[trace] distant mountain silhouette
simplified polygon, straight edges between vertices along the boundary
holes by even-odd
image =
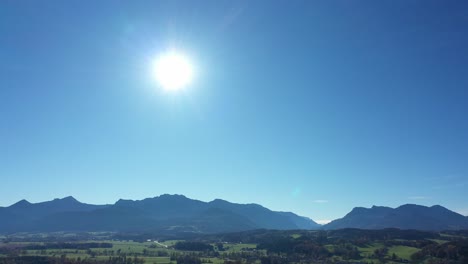
[[[33,204],[23,200],[8,207],[0,208],[0,232],[20,232],[24,231],[33,232],[56,231],[162,231],[211,233],[218,232],[228,232],[249,230],[262,228],[283,230],[290,229],[317,229],[321,226],[308,218],[285,212],[275,212],[256,204],[237,204],[218,199],[207,203],[201,201],[190,199],[182,195],[167,195],[136,201],[119,199],[114,205],[93,205],[81,203],[72,197],[68,197],[51,201]]]
[[[316,229],[321,226],[308,218],[299,216],[293,213],[287,212],[274,212],[258,204],[237,204],[228,202],[220,199],[216,199],[208,204],[212,207],[221,208],[232,212],[247,218],[255,225],[263,228],[270,229]]]
[[[70,196],[62,199],[55,199],[50,201],[33,204],[25,200],[22,200],[8,207],[0,208],[0,232],[32,231],[36,231],[36,223],[48,216],[63,212],[87,212],[106,207],[107,206],[96,205],[92,205],[78,202],[77,200]]]
[[[363,229],[371,229],[394,228],[406,229],[429,230],[443,230],[468,229],[468,218],[445,208],[439,205],[429,207],[411,204],[406,204],[394,209],[389,207],[374,206],[370,208],[355,207],[352,211],[342,218],[333,221],[323,226],[326,229],[358,228]]]

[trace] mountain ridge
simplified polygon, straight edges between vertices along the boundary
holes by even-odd
[[[347,228],[374,229],[392,228],[426,230],[445,230],[468,229],[468,217],[452,211],[440,205],[425,206],[414,204],[404,204],[395,208],[374,205],[370,208],[360,207],[355,207],[342,218],[336,219],[325,225],[319,225],[311,219],[289,212],[273,211],[259,204],[252,203],[244,204],[233,203],[219,198],[208,202],[192,199],[180,194],[162,194],[162,195],[139,200],[119,199],[114,204],[100,205],[81,203],[72,196],[35,203],[23,199],[7,207],[0,207],[0,232],[84,231],[155,231],[174,230],[178,232],[186,232],[207,233],[245,231],[255,229],[274,229],[281,230],[304,229],[323,229],[327,230]]]
[[[405,204],[395,208],[383,206],[372,206],[371,208],[357,207],[353,208],[350,212],[343,217],[335,220],[323,226],[324,229],[360,228],[361,229],[376,229],[393,228],[406,229],[429,230],[445,230],[468,229],[468,218],[462,215],[452,211],[440,205],[425,206],[414,204]]]
[[[208,202],[191,199],[183,195],[176,195],[164,194],[159,196],[138,200],[120,199],[113,204],[105,205],[94,205],[82,203],[71,196],[38,203],[32,203],[22,200],[8,207],[0,207],[0,232],[12,232],[69,231],[147,231],[176,230],[186,232],[195,232],[204,233],[242,231],[262,228],[283,230],[292,229],[317,229],[322,227],[311,219],[297,215],[293,213],[276,212],[257,204],[238,204],[219,199]]]

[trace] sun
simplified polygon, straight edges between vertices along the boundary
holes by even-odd
[[[171,51],[163,54],[155,60],[153,67],[153,73],[155,78],[159,84],[164,90],[169,91],[176,91],[180,90],[184,88],[192,82],[193,76],[193,67],[190,61],[186,56],[181,53],[175,51]]]

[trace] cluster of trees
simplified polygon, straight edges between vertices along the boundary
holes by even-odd
[[[200,258],[192,255],[181,255],[183,256],[179,256],[176,258],[177,264],[201,264],[202,262]]]
[[[256,261],[265,256],[263,253],[257,251],[255,252],[226,252],[222,253],[219,257],[225,260],[225,263],[233,264],[242,263],[256,263]]]
[[[423,248],[418,252],[414,253],[411,257],[413,261],[418,262],[422,262],[427,259],[434,259],[432,258],[447,260],[451,260],[451,263],[468,263],[468,240],[459,240],[457,241],[453,241],[439,245],[437,244],[432,244],[427,246]]]
[[[288,259],[282,257],[276,256],[265,256],[260,259],[261,263],[262,264],[285,264],[289,263],[288,260]]]
[[[359,251],[357,247],[352,244],[348,243],[342,243],[344,244],[339,244],[334,246],[333,249],[333,255],[335,256],[339,256],[343,259],[348,260],[357,260],[362,258]]]
[[[174,246],[174,248],[178,250],[189,251],[214,251],[214,247],[211,245],[207,243],[192,241],[178,241]]]
[[[331,254],[328,249],[312,240],[306,238],[302,238],[295,239],[291,237],[283,237],[278,239],[265,242],[258,244],[257,249],[265,249],[269,253],[284,253],[288,255],[294,254],[298,254],[303,255],[317,259],[324,259],[330,256]]]
[[[168,251],[160,250],[155,251],[146,249],[143,249],[142,255],[146,257],[165,257],[169,256],[169,255]]]

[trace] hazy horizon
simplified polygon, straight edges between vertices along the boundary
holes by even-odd
[[[205,202],[218,198],[237,203],[256,203],[276,211],[288,211],[320,221],[339,219],[356,206],[367,207],[374,205],[396,207],[403,204],[440,205],[468,216],[468,62],[468,2],[460,1],[169,1],[104,1],[92,2],[47,0],[43,1],[0,1],[0,187],[0,206],[8,206],[22,199],[37,202],[71,195],[82,202],[94,204],[112,203],[121,198],[137,200],[172,192]]]

